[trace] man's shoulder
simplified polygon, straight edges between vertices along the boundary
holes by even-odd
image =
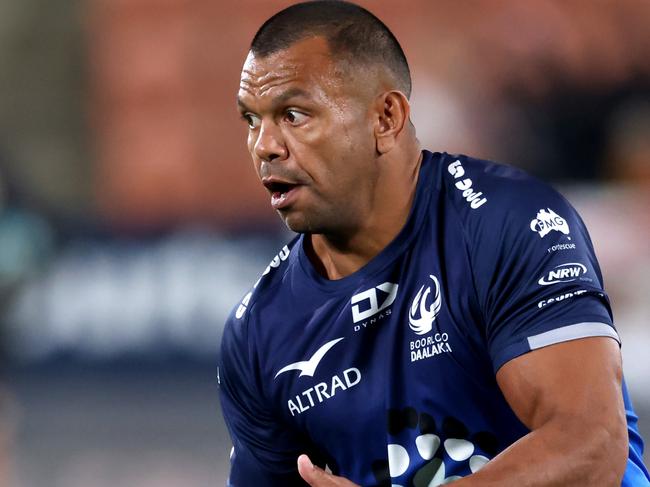
[[[243,297],[241,301],[233,308],[228,320],[229,322],[236,321],[247,320],[252,310],[257,304],[278,296],[278,290],[282,285],[285,279],[285,276],[290,269],[298,249],[299,235],[287,244],[282,247],[269,263],[256,281]]]
[[[501,163],[461,155],[442,153],[440,157],[442,190],[445,197],[464,226],[478,226],[485,227],[529,223],[541,212],[565,212],[570,205],[555,189],[521,169]]]
[[[259,322],[257,318],[261,304],[267,317],[273,313],[275,308],[283,306],[275,304],[283,294],[280,290],[292,265],[295,253],[298,249],[297,244],[299,237],[295,237],[292,241],[282,247],[272,259],[252,286],[232,309],[225,323],[221,343],[221,357],[235,356],[247,350],[246,354],[251,354],[256,347]],[[278,314],[282,310],[277,310]]]
[[[519,201],[529,200],[553,194],[557,194],[551,186],[539,180],[523,170],[506,164],[471,157],[464,155],[442,153],[440,157],[442,168],[442,184],[446,191],[448,198],[452,200],[457,207],[474,214],[481,215],[482,211],[489,212],[507,205],[511,205]]]

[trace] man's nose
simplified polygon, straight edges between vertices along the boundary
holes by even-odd
[[[278,158],[281,160],[287,157],[287,150],[279,127],[273,123],[262,122],[254,148],[254,153],[260,160],[267,161],[271,161]]]

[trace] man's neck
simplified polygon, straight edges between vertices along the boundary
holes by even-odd
[[[398,169],[399,176],[387,178],[387,183],[377,194],[372,209],[357,227],[335,235],[323,234],[312,234],[305,237],[305,251],[318,272],[325,277],[334,280],[343,278],[359,270],[391,243],[406,224],[414,200],[422,155],[420,151],[416,163],[411,162]]]

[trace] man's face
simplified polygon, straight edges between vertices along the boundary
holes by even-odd
[[[352,80],[364,79],[345,72],[331,59],[326,41],[317,37],[299,41],[286,49],[261,58],[249,53],[242,70],[238,99],[239,110],[248,124],[248,146],[258,175],[271,196],[271,203],[291,230],[298,232],[333,233],[356,227],[371,203],[376,149],[371,111],[372,89]]]

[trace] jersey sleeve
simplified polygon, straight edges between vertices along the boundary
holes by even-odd
[[[467,217],[472,223],[467,230],[475,284],[485,321],[483,330],[495,373],[506,362],[529,351],[569,340],[595,336],[608,336],[620,341],[613,325],[613,320],[608,298],[604,291],[602,276],[589,235],[583,221],[567,200],[550,187],[511,168],[495,165],[484,169],[487,177],[480,180],[487,196],[487,203]]]
[[[260,378],[256,375],[254,346],[248,336],[248,321],[237,319],[231,315],[226,324],[222,340],[218,372],[220,399],[223,415],[233,443],[231,458],[231,468],[228,485],[232,487],[245,487],[252,486],[267,487],[302,486],[306,485],[297,472],[296,459],[302,453],[309,453],[303,440],[294,432],[275,418],[271,408],[263,395]]]

